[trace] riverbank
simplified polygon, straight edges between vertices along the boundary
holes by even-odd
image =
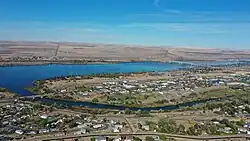
[[[230,85],[239,83],[239,85],[244,85],[240,83],[247,78],[248,74],[239,79],[239,78],[232,75],[243,73],[247,73],[248,66],[240,66],[236,71],[234,66],[227,66],[222,67],[202,67],[186,69],[174,70],[167,72],[152,72],[130,73],[104,74],[99,74],[83,76],[77,76],[57,77],[45,80],[36,81],[34,88],[27,88],[32,92],[50,99],[64,100],[68,100],[76,102],[91,102],[99,104],[105,104],[117,106],[134,107],[157,107],[171,105],[175,105],[181,103],[185,103],[200,100],[204,100],[214,98],[222,98],[235,95],[241,93],[245,93],[244,91],[234,90]],[[219,76],[222,80],[218,79]]]
[[[181,106],[174,106],[180,110],[167,111],[169,110],[149,111],[138,110],[130,111],[129,109],[112,111],[107,108],[105,110],[100,108],[98,109],[82,109],[77,106],[77,109],[75,108],[65,106],[71,102],[68,102],[60,107],[55,105],[52,100],[51,105],[43,105],[46,103],[45,99],[39,100],[41,104],[33,100],[20,99],[4,104],[7,106],[0,106],[1,111],[4,116],[3,121],[9,121],[11,124],[20,123],[15,127],[4,124],[1,132],[5,131],[5,136],[17,139],[25,138],[28,139],[56,138],[63,135],[72,136],[74,139],[77,135],[86,134],[83,129],[86,129],[88,134],[99,134],[97,135],[113,134],[115,130],[110,130],[117,126],[118,128],[119,134],[131,135],[133,133],[150,132],[158,134],[170,133],[180,135],[193,135],[189,138],[196,136],[204,137],[210,135],[219,135],[218,137],[225,135],[238,134],[238,128],[242,128],[248,122],[241,119],[242,118],[225,114],[218,113],[218,110],[210,110],[208,109],[222,107],[220,110],[234,109],[235,104],[240,105],[244,102],[243,105],[249,101],[249,96],[242,97],[239,94],[236,98],[230,97],[230,103],[226,101],[221,102],[205,101],[210,103],[204,103],[191,108],[185,108]],[[18,120],[16,121],[12,119],[17,119],[19,115],[26,116],[25,122]],[[233,130],[229,133],[223,127],[229,127]],[[22,132],[22,134],[15,134],[16,128],[19,127],[17,131]],[[32,125],[33,129],[22,128]],[[19,114],[12,112],[17,110]],[[7,129],[15,129],[15,130],[5,130]],[[195,106],[193,105],[184,105],[187,106]]]
[[[11,92],[6,88],[4,88],[0,87],[0,100],[4,99],[8,99],[17,97],[17,95],[16,94]]]
[[[19,66],[27,66],[44,65],[58,64],[62,65],[64,64],[66,65],[71,64],[69,65],[79,64],[77,65],[92,64],[114,64],[121,63],[121,61],[85,61],[77,60],[69,61],[71,60],[65,61],[66,60],[61,60],[59,61],[0,61],[0,67],[4,67]]]
[[[9,116],[4,116],[3,121],[8,121],[12,124],[18,123],[15,127],[4,124],[1,132],[5,131],[5,136],[14,138],[18,140],[22,138],[33,140],[37,140],[49,138],[57,138],[57,136],[69,135],[75,138],[77,135],[89,133],[90,135],[95,134],[102,135],[114,133],[114,127],[118,127],[119,134],[131,135],[133,133],[150,132],[158,134],[170,133],[180,135],[193,135],[189,137],[200,136],[205,136],[204,132],[208,134],[205,135],[228,135],[220,130],[217,132],[211,132],[217,124],[213,122],[215,120],[221,122],[221,125],[229,126],[226,124],[229,123],[237,127],[241,127],[244,125],[238,126],[238,122],[244,124],[247,122],[240,122],[242,118],[236,117],[229,117],[226,115],[220,115],[212,111],[206,110],[204,113],[201,106],[196,109],[186,109],[182,111],[165,111],[151,112],[139,110],[135,111],[130,111],[127,109],[124,111],[112,111],[104,112],[104,109],[92,109],[91,111],[84,109],[79,109],[58,107],[54,105],[44,105],[45,102],[41,104],[37,103],[37,101],[29,101],[24,99],[20,99],[4,104],[7,106],[0,106],[3,115],[7,115]],[[18,115],[27,116],[24,123],[20,120],[14,121],[13,119],[18,119]],[[22,128],[32,125],[33,129]],[[224,126],[219,126],[215,129],[223,129]],[[18,130],[20,134],[15,133],[17,126]],[[16,129],[14,130],[5,130],[7,129]],[[226,123],[222,122],[227,119]],[[86,132],[82,133],[86,128]],[[233,134],[237,134],[237,132],[233,132]],[[173,129],[168,131],[169,128]],[[99,113],[96,111],[102,111]],[[200,130],[204,131],[201,133]]]
[[[0,67],[4,67],[19,66],[29,66],[46,65],[56,64],[61,65],[79,65],[96,64],[112,64],[127,63],[131,63],[148,62],[162,63],[179,64],[189,65],[192,63],[184,63],[177,61],[157,61],[149,60],[145,61],[139,60],[133,60],[113,61],[97,61],[79,60],[65,60],[49,61],[51,60],[43,61],[15,61],[12,60],[8,61],[0,61]],[[213,61],[216,62],[216,60],[210,60],[208,61]],[[198,60],[199,61],[204,61],[202,60]],[[192,60],[195,61],[198,61],[196,60]],[[191,60],[189,60],[189,61],[193,61]],[[209,60],[205,60],[207,61]]]
[[[198,65],[196,64],[191,62],[205,62],[203,63],[210,62],[208,63],[215,62],[221,62],[225,61],[226,62],[228,60],[188,60],[176,61],[172,60],[166,61],[146,60],[121,60],[117,61],[113,60],[0,60],[0,67],[4,67],[19,66],[26,66],[45,65],[57,64],[64,65],[62,64],[68,65],[77,65],[96,64],[110,64],[127,63],[150,62],[167,63],[174,64],[193,65]],[[239,61],[242,62],[248,62],[246,61]]]
[[[24,67],[10,67],[0,68],[1,87],[6,86],[11,90],[16,92],[23,96],[15,99],[10,99],[8,103],[5,100],[0,108],[2,116],[1,123],[3,123],[0,133],[20,140],[21,138],[32,139],[47,138],[66,135],[77,137],[76,136],[82,134],[96,134],[101,135],[106,133],[117,132],[129,135],[133,133],[148,132],[166,133],[186,135],[201,136],[212,135],[245,134],[249,131],[247,117],[250,113],[249,103],[250,83],[250,65],[238,65],[196,67],[183,65],[164,63],[143,63],[124,63],[108,65],[55,65]],[[31,97],[26,97],[27,91],[17,92],[27,86],[32,86],[32,81],[35,81],[35,85],[40,86],[36,89],[38,96],[31,92]],[[74,98],[69,100],[64,96]]]
[[[26,87],[32,87],[32,81],[39,80],[43,80],[53,84],[58,84],[59,87],[52,88],[53,92],[46,88],[41,90],[45,95],[54,97],[54,99],[60,99],[71,100],[75,98],[78,101],[89,102],[101,107],[103,103],[111,106],[122,105],[129,107],[149,107],[171,105],[203,99],[207,99],[215,97],[226,96],[227,91],[217,93],[213,91],[208,93],[205,92],[211,90],[202,88],[202,86],[208,87],[212,81],[216,76],[225,77],[225,80],[229,79],[228,82],[233,81],[240,82],[242,78],[234,77],[235,73],[240,73],[240,75],[245,81],[248,80],[245,76],[241,74],[249,70],[248,65],[234,65],[215,67],[194,67],[190,68],[189,66],[176,64],[149,62],[142,62],[138,63],[124,63],[108,65],[56,65],[25,67],[12,67],[0,68],[0,74],[6,74],[1,76],[1,85],[5,86],[9,89],[23,96],[30,96],[35,94],[23,89]],[[129,72],[136,76],[120,76],[123,74],[128,74]],[[96,79],[92,77],[88,78],[90,74],[95,75]],[[142,74],[132,73],[133,72],[139,72],[142,71]],[[83,81],[87,81],[88,85],[83,84]],[[87,85],[91,86],[94,81],[93,87],[88,87]],[[48,78],[55,78],[57,81]],[[60,82],[62,77],[64,82]],[[14,82],[19,82],[17,86]],[[69,88],[69,90],[65,89],[64,87]],[[51,87],[55,85],[47,85]],[[146,72],[151,72],[146,75]],[[101,85],[108,85],[104,87]],[[212,72],[210,76],[209,72]],[[69,78],[66,76],[72,76]],[[153,80],[149,78],[155,78]]]

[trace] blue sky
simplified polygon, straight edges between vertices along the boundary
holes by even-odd
[[[250,49],[250,0],[0,0],[0,40],[24,40],[47,41],[61,41],[84,42],[108,43],[129,44],[154,45],[201,47],[243,49]]]

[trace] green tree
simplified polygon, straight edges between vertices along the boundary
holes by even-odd
[[[160,119],[158,122],[159,130],[160,132],[169,133],[176,133],[177,129],[177,125],[176,122],[170,119]]]
[[[194,127],[192,126],[188,128],[187,133],[189,135],[196,135],[196,132]]]
[[[134,136],[133,136],[133,141],[141,141],[143,140],[138,137]]]
[[[224,120],[223,118],[220,122],[221,124],[225,124],[225,125],[229,124],[229,120],[224,118]]]
[[[142,129],[142,124],[140,123],[138,123],[138,128],[141,129]]]
[[[181,124],[180,124],[178,128],[178,132],[179,134],[184,135],[185,133],[185,126]]]
[[[96,98],[94,98],[93,97],[92,102],[97,103],[100,101]]]
[[[71,121],[69,124],[69,128],[73,128],[78,125],[76,123],[75,121]]]
[[[132,111],[130,109],[126,108],[124,112],[126,113],[124,114],[132,114]]]
[[[35,110],[43,108],[41,107],[43,106],[39,103],[35,103],[32,105]]]
[[[210,134],[215,135],[217,134],[217,127],[214,125],[213,125],[209,127]]]
[[[126,122],[122,122],[122,125],[125,126],[128,124]]]
[[[47,123],[48,125],[48,120],[46,119],[42,119],[40,120],[40,124],[42,127],[46,127]]]
[[[167,138],[166,135],[160,135],[160,139],[163,141],[166,141]]]
[[[245,110],[246,111],[249,113],[250,113],[250,108],[248,107],[246,107]]]
[[[157,124],[155,122],[151,121],[145,121],[145,124],[148,125],[149,125],[150,130],[157,130],[158,128],[157,129]]]
[[[143,117],[147,117],[150,116],[150,112],[148,111],[140,111],[139,116]]]
[[[0,88],[0,92],[6,92],[8,90],[5,88]]]
[[[149,95],[144,95],[144,99],[148,99],[149,97]]]
[[[145,140],[148,141],[155,141],[153,137],[151,136],[146,136]]]
[[[95,138],[93,137],[92,136],[91,141],[95,141]]]
[[[242,118],[241,120],[236,122],[236,125],[243,127],[245,124],[245,122]]]

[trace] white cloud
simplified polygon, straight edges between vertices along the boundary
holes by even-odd
[[[131,21],[138,22],[154,22],[175,23],[225,23],[250,23],[250,17],[248,12],[242,11],[220,11],[198,10],[187,10],[185,11],[181,9],[178,9],[178,7],[172,7],[175,6],[179,3],[184,1],[185,0],[180,1],[176,0],[153,0],[152,5],[158,9],[158,10],[154,12],[144,13],[135,13],[127,16],[129,17]],[[172,4],[175,3],[175,5]]]
[[[28,21],[24,22],[0,22],[0,40],[46,40],[51,41],[49,40],[60,41],[77,41],[85,40],[83,41],[92,40],[102,40],[109,39],[107,40],[119,38],[119,35],[115,35],[111,33],[110,34],[109,26],[105,25],[94,24],[82,23],[51,23],[39,22]]]
[[[93,33],[102,32],[103,30],[104,29],[95,28],[81,27],[83,28],[79,27],[75,27],[77,28],[71,27],[58,27],[54,29],[56,30],[68,32],[76,32],[74,31],[79,32],[84,32]]]
[[[172,14],[178,14],[182,13],[182,11],[175,9],[166,8],[160,5],[160,0],[154,0],[153,3],[153,5],[163,12],[169,13]]]
[[[151,29],[163,32],[170,32],[168,31],[177,32],[187,33],[204,34],[222,34],[230,32],[230,29],[224,28],[224,25],[218,24],[209,23],[205,24],[187,23],[131,23],[129,24],[121,25],[118,27],[125,28],[142,28]]]

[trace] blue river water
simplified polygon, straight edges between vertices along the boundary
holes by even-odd
[[[98,64],[76,65],[60,65],[56,64],[48,65],[26,66],[0,67],[0,87],[4,87],[22,96],[28,96],[32,94],[23,88],[26,87],[32,86],[32,82],[36,80],[46,79],[58,76],[81,75],[85,75],[105,73],[111,73],[130,72],[134,72],[157,71],[165,71],[188,67],[189,65],[174,64],[154,62],[139,62],[135,63],[130,63],[108,64]]]
[[[54,64],[50,65],[23,66],[0,67],[0,87],[3,87],[22,96],[29,96],[33,94],[23,88],[32,86],[33,82],[36,80],[46,79],[58,76],[81,75],[85,75],[105,73],[114,73],[133,72],[162,71],[166,71],[184,68],[192,67],[192,65],[184,63],[183,64],[173,63],[149,62],[134,62],[130,63],[108,64],[95,64],[77,65],[73,64],[65,65]],[[117,109],[125,109],[121,106],[118,106],[88,103],[89,102],[67,102],[71,105],[88,106],[97,108],[109,108],[111,107]],[[201,65],[217,65],[234,64],[239,62],[206,62],[208,63],[200,62],[195,62],[195,64]],[[61,101],[59,102],[65,104],[65,101]],[[46,101],[52,101],[51,99]],[[168,107],[171,109],[174,107]]]

